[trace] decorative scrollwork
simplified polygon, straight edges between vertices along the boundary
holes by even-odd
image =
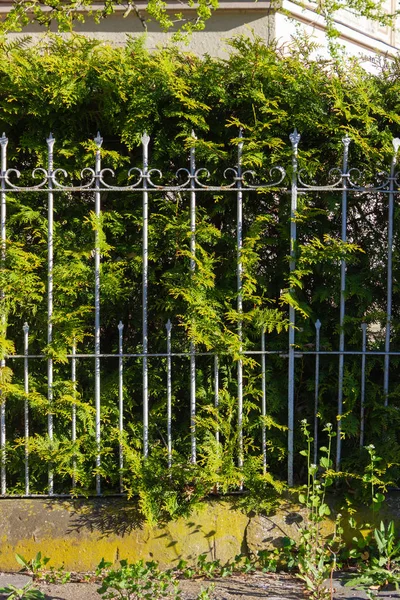
[[[299,170],[297,175],[298,177],[298,182],[303,188],[308,189],[321,189],[325,190],[330,189],[334,190],[340,187],[343,183],[344,175],[340,169],[336,167],[329,170],[328,174],[328,178],[331,179],[338,174],[338,177],[331,183],[324,185],[319,185],[315,183],[306,183],[303,178],[303,173],[307,173],[305,169]]]
[[[89,178],[87,183],[82,186],[86,189],[90,189],[94,184],[96,175],[94,169],[89,167],[85,167],[87,168],[82,169],[80,173],[80,175],[81,181],[86,179],[84,178],[88,177]]]
[[[48,180],[48,172],[44,168],[38,167],[32,171],[32,178],[34,179],[38,179],[41,175],[42,177],[42,181],[34,186],[35,188],[39,189],[45,186]]]
[[[377,191],[387,189],[390,187],[390,183],[392,179],[391,174],[385,171],[378,172],[378,176],[381,180],[382,178],[382,183],[379,185],[371,186],[371,188]],[[369,190],[369,186],[367,186],[366,188],[367,192]]]
[[[48,181],[48,174],[46,170],[40,167],[38,167],[32,171],[32,175],[33,179],[37,179],[40,172],[43,177],[42,181],[40,183],[28,186],[22,186],[16,185],[10,181],[10,175],[14,174],[18,180],[21,176],[21,172],[17,169],[11,168],[6,171],[4,176],[4,180],[7,186],[11,189],[19,191],[29,190],[30,191],[40,190],[45,186]]]
[[[270,184],[267,184],[271,187],[274,187],[279,184],[282,183],[285,178],[287,174],[285,169],[283,167],[279,166],[274,166],[270,169],[269,173],[272,179],[272,177],[274,172],[276,172],[276,171],[280,173],[280,177],[279,180],[274,182]]]
[[[362,179],[363,175],[362,171],[360,169],[356,168],[351,168],[348,173],[347,181],[350,186],[355,189],[361,189],[364,187],[360,185],[359,180]]]
[[[228,179],[228,173],[232,173],[233,182],[227,185],[221,186],[224,189],[229,189],[234,187],[238,184],[237,183],[239,176],[238,170],[235,168],[230,167],[226,169],[225,170],[223,174],[223,175],[225,179]]]
[[[92,189],[94,187],[95,177],[95,171],[91,168],[87,167],[81,170],[80,175],[81,182],[79,185],[75,185],[61,182],[59,179],[60,175],[67,180],[71,177],[66,170],[61,168],[55,169],[52,173],[50,179],[53,184],[54,184],[55,188],[61,191],[83,191]],[[90,177],[86,183],[82,183],[83,180],[87,179],[88,175]]]
[[[339,187],[342,183],[345,176],[346,178],[346,174],[344,174],[340,168],[337,167],[331,168],[328,173],[328,178],[333,180],[333,183],[329,184],[333,187]],[[347,140],[347,137],[343,139]],[[350,139],[349,142],[350,144]],[[336,179],[334,178],[337,177]]]
[[[152,181],[152,177],[155,173],[161,179],[162,179],[163,175],[160,169],[150,169],[147,173],[147,179],[148,183],[152,188],[156,188],[158,189],[164,187]]]
[[[382,179],[382,183],[378,185],[376,184],[361,184],[360,180],[363,178],[364,174],[360,169],[356,168],[349,169],[348,178],[348,184],[353,190],[362,192],[383,191],[388,190],[390,184],[391,178],[390,174],[386,172],[382,172],[378,173],[378,177]]]
[[[60,173],[65,179],[68,179],[68,172],[61,168],[59,168],[55,170],[52,173],[50,178],[52,183],[59,189],[63,189],[66,187],[70,187],[65,184],[66,183],[61,183],[57,178]]]
[[[393,178],[394,185],[397,187],[400,187],[400,172],[395,172]]]
[[[205,167],[197,169],[194,176],[195,183],[201,188],[205,189],[211,187],[207,184],[202,183],[199,179],[199,175],[204,174],[205,178],[208,179],[211,177],[210,172]]]
[[[132,183],[127,186],[128,190],[130,188],[136,188],[140,186],[141,183],[142,185],[143,179],[143,172],[140,168],[136,167],[133,167],[129,169],[128,174],[128,179],[132,177],[134,173],[137,174],[138,179],[137,181]]]
[[[102,185],[104,188],[111,189],[115,187],[114,185],[110,185],[105,182],[104,179],[104,175],[108,174],[113,178],[115,178],[115,173],[113,169],[109,168],[105,168],[100,171],[100,172],[98,176],[98,180],[101,188]]]
[[[180,168],[176,171],[175,176],[178,181],[182,176],[186,178],[183,182],[179,184],[179,188],[185,189],[185,188],[189,187],[192,177],[189,170],[186,168]]]
[[[242,175],[245,190],[246,189],[255,189],[259,190],[272,188],[278,186],[283,181],[286,176],[286,171],[283,167],[279,166],[274,166],[267,172],[272,180],[270,183],[256,184],[258,183],[249,184],[245,181],[245,177],[249,174],[254,178],[256,175],[254,171],[245,171]],[[279,173],[279,178],[274,181],[274,174],[275,172]]]
[[[246,176],[248,179],[249,177],[253,179],[253,181],[256,176],[256,175],[255,171],[251,170],[247,170],[243,172],[242,172],[240,180],[241,180],[244,187],[253,187],[255,186],[250,183],[249,184],[246,180]]]
[[[116,171],[109,167],[101,168],[101,160],[100,149],[103,141],[99,133],[94,140],[97,148],[94,168],[86,167],[80,172],[80,182],[73,184],[73,176],[62,168],[53,169],[53,148],[55,140],[51,134],[47,140],[49,154],[48,169],[37,167],[31,172],[32,184],[26,184],[30,174],[22,174],[17,168],[11,168],[0,173],[3,189],[12,191],[77,192],[135,191],[140,192],[148,191],[169,193],[188,190],[199,191],[233,191],[238,189],[260,191],[280,187],[287,174],[286,170],[280,166],[273,166],[268,170],[258,173],[250,169],[242,171],[241,158],[241,150],[243,143],[242,132],[239,136],[238,153],[238,161],[236,165],[225,169],[222,183],[219,176],[214,184],[211,180],[212,176],[206,166],[195,170],[194,153],[194,144],[191,150],[191,158],[190,167],[178,168],[170,182],[163,182],[163,172],[157,168],[148,168],[148,146],[151,139],[145,132],[142,137],[143,168],[133,167],[129,169],[126,180],[119,186]],[[297,148],[300,141],[300,135],[296,130],[289,135],[292,148],[292,163],[296,172],[299,190],[308,191],[342,191],[347,189],[352,192],[361,193],[379,192],[400,194],[400,170],[395,172],[397,157],[400,147],[400,138],[394,138],[393,143],[394,152],[390,172],[378,173],[373,183],[365,183],[365,174],[358,168],[347,169],[347,154],[351,138],[345,136],[342,140],[344,151],[343,168],[333,168],[329,170],[325,186],[319,183],[304,169],[297,170]],[[0,144],[4,157],[8,139],[3,135],[0,139]],[[17,185],[21,177],[25,185]]]
[[[371,192],[388,191],[390,186],[390,182],[393,181],[395,182],[395,177],[392,178],[388,172],[384,171],[378,173],[377,177],[383,181],[379,184],[367,184],[361,185],[360,181],[364,175],[360,169],[356,168],[349,169],[348,178],[348,183],[351,188],[355,191],[364,192]]]

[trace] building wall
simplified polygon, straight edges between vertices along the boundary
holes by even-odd
[[[276,38],[281,45],[290,43],[299,26],[304,32],[321,45],[321,53],[326,47],[324,20],[316,13],[316,2],[310,1],[305,9],[290,0],[282,0],[279,9],[273,8],[277,3],[272,0],[220,0],[220,7],[207,23],[204,31],[194,33],[190,42],[185,48],[196,53],[224,57],[229,53],[228,39],[241,34],[261,36],[267,43]],[[381,26],[364,18],[357,18],[347,10],[338,14],[337,27],[341,34],[341,42],[350,53],[373,58],[376,54],[393,56],[400,46],[400,37],[393,29]],[[143,24],[133,11],[123,19],[124,9],[122,5],[115,13],[97,24],[89,17],[84,24],[76,22],[76,31],[116,44],[124,44],[128,36],[144,35]],[[156,23],[148,23],[145,43],[150,50],[170,42],[172,33],[163,33]],[[24,29],[24,33],[36,39],[43,34],[43,29],[36,25],[32,25]],[[182,6],[174,0],[170,0],[169,5],[171,13],[182,12]],[[397,0],[386,0],[387,13],[395,11]],[[10,2],[0,0],[0,13],[9,10]],[[145,17],[145,0],[138,0],[137,5]],[[185,11],[184,17],[194,16],[194,11]]]
[[[230,51],[227,42],[232,37],[243,34],[259,36],[268,42],[274,38],[275,32],[274,24],[275,20],[275,13],[270,9],[271,2],[267,0],[235,0],[231,1],[220,0],[220,8],[207,22],[205,30],[200,32],[195,32],[188,44],[182,44],[183,48],[201,55],[206,54],[222,57],[227,56]],[[166,44],[171,40],[172,33],[163,33],[155,22],[148,23],[146,33],[139,18],[132,12],[124,19],[122,8],[97,24],[89,16],[84,23],[76,23],[75,32],[85,34],[118,45],[124,44],[129,36],[145,35],[146,45],[150,50]],[[37,25],[32,25],[24,29],[23,34],[30,35],[35,39],[41,38],[44,29]],[[171,2],[171,12],[181,12],[186,17],[190,18],[194,16],[194,11],[183,11],[180,4],[175,5]],[[144,3],[137,2],[143,15],[148,17],[144,9]],[[0,1],[0,10],[6,10],[7,4]],[[13,34],[12,37],[20,36],[22,34]]]

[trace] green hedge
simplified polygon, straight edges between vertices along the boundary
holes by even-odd
[[[316,181],[325,182],[330,168],[341,165],[342,139],[347,132],[352,139],[349,160],[370,178],[391,163],[392,138],[399,130],[398,62],[384,63],[377,74],[366,73],[357,64],[311,58],[315,50],[302,40],[282,50],[252,38],[234,40],[230,59],[199,58],[172,48],[149,54],[138,39],[119,49],[75,35],[67,40],[49,36],[36,47],[26,41],[2,46],[0,57],[0,127],[9,138],[9,165],[26,173],[36,167],[46,167],[46,138],[51,130],[56,139],[54,163],[78,178],[81,168],[93,166],[96,131],[103,135],[102,162],[116,170],[119,183],[126,180],[128,167],[141,165],[140,139],[145,130],[151,135],[150,164],[170,180],[179,167],[186,167],[194,128],[197,165],[207,167],[213,181],[222,182],[224,169],[235,165],[239,127],[244,129],[243,165],[267,182],[271,165],[283,165],[290,176],[291,148],[288,137],[295,127],[301,132],[299,163]],[[102,197],[102,223],[95,223],[91,198],[72,193],[55,196],[55,287],[54,344],[47,349],[46,282],[47,206],[46,194],[8,194],[7,265],[1,276],[8,327],[2,351],[10,352],[9,341],[22,353],[22,324],[29,321],[32,353],[47,352],[55,356],[55,400],[50,410],[46,398],[46,362],[31,361],[31,464],[32,492],[46,488],[45,460],[54,464],[57,491],[69,491],[75,455],[79,493],[93,489],[93,361],[79,361],[78,443],[70,446],[71,406],[70,364],[65,359],[75,337],[79,352],[93,351],[93,240],[96,227],[103,231],[101,304],[102,352],[117,351],[119,320],[124,323],[124,351],[133,353],[141,350],[141,195],[112,192]],[[157,512],[156,486],[169,489],[164,509],[173,513],[182,498],[191,501],[187,482],[202,494],[217,484],[226,491],[241,483],[243,475],[236,467],[236,363],[238,347],[236,301],[236,207],[234,194],[198,194],[197,231],[197,271],[192,279],[189,268],[189,200],[185,194],[150,196],[149,352],[165,352],[165,321],[173,321],[173,349],[187,350],[191,334],[199,351],[211,350],[230,355],[221,361],[221,416],[213,411],[212,358],[198,359],[198,404],[199,466],[185,466],[189,455],[189,366],[183,358],[173,363],[175,478],[165,477],[165,361],[155,358],[150,365],[151,417],[151,462],[141,462],[141,362],[127,360],[125,374],[126,486],[131,494],[142,493],[144,511]],[[340,194],[312,194],[300,197],[297,285],[293,296],[288,298],[290,195],[274,193],[246,193],[244,213],[244,347],[259,350],[260,330],[267,326],[267,349],[287,349],[287,301],[294,302],[299,309],[296,338],[299,349],[313,347],[316,318],[322,320],[322,348],[338,348],[340,258],[348,258],[346,347],[360,350],[362,321],[385,323],[387,197],[353,197],[349,201],[349,244],[340,244]],[[260,368],[258,360],[245,360],[245,485],[264,494],[278,484],[286,460],[287,361],[277,356],[267,360],[268,446],[268,475],[260,469]],[[384,446],[388,463],[398,462],[399,369],[392,359],[390,407],[383,408],[382,359],[368,361],[366,441]],[[9,483],[11,490],[20,491],[23,456],[23,399],[21,361],[7,362],[14,372],[3,371],[3,396],[7,398]],[[118,484],[117,385],[115,362],[111,359],[102,362],[102,474],[111,492]],[[358,448],[359,423],[360,359],[345,360],[344,468],[351,470],[364,462]],[[314,360],[305,358],[296,362],[296,419],[313,418]],[[337,358],[321,359],[321,422],[336,421]],[[395,214],[393,348],[397,347],[399,327],[398,218]],[[46,414],[55,413],[55,441],[46,439]],[[222,447],[213,442],[217,421],[222,432]],[[383,346],[378,335],[374,346]]]

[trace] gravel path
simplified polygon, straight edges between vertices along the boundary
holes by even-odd
[[[227,578],[181,580],[180,585],[182,592],[182,600],[195,600],[202,589],[206,589],[211,585],[215,588],[210,596],[215,600],[306,600],[307,596],[302,585],[295,577],[285,574],[265,574],[258,573],[250,575],[238,575]],[[37,586],[45,595],[47,600],[102,600],[97,591],[98,585],[94,583],[70,583],[59,585],[41,583]],[[368,598],[366,592],[345,586],[346,576],[338,574],[333,581],[333,600],[364,600]],[[14,574],[0,573],[0,588],[10,584],[21,587],[31,582],[31,578],[21,574]],[[400,600],[400,592],[388,591],[379,592],[379,597],[383,600]],[[0,600],[5,600],[7,596],[0,593]]]
[[[334,578],[333,584],[334,592],[334,600],[367,600],[368,597],[365,591],[352,588],[345,585],[348,580],[349,582],[349,576],[344,574],[337,574]],[[386,600],[393,599],[400,599],[400,593],[394,590],[385,590],[379,592],[378,597]]]
[[[253,574],[255,575],[240,575],[227,578],[206,580],[202,579],[182,580],[180,584],[183,600],[195,600],[202,589],[213,586],[212,599],[217,600],[255,600],[259,599],[278,600],[304,600],[305,597],[301,583],[292,576],[283,574],[276,575]],[[46,595],[46,599],[59,600],[102,600],[97,591],[98,585],[93,583],[67,583],[62,585],[44,584],[40,583],[37,587]],[[10,583],[17,586],[22,587],[32,581],[30,577],[19,574],[0,574],[0,588]],[[6,599],[5,595],[0,594],[0,600]]]

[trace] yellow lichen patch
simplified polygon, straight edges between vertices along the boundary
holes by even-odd
[[[207,553],[210,559],[218,558],[224,563],[241,551],[248,518],[240,512],[233,510],[228,502],[211,502],[206,504],[203,510],[194,512],[190,519],[179,519],[160,529],[146,525],[137,520],[137,511],[132,503],[112,500],[92,501],[77,501],[37,500],[33,502],[22,500],[5,500],[0,507],[0,527],[5,531],[0,549],[0,570],[13,571],[19,568],[14,553],[18,553],[30,561],[39,551],[50,558],[49,566],[59,567],[64,564],[65,569],[81,571],[93,570],[102,558],[113,563],[123,558],[133,561],[141,559],[158,561],[162,566],[174,565],[182,558],[194,562],[200,553]]]

